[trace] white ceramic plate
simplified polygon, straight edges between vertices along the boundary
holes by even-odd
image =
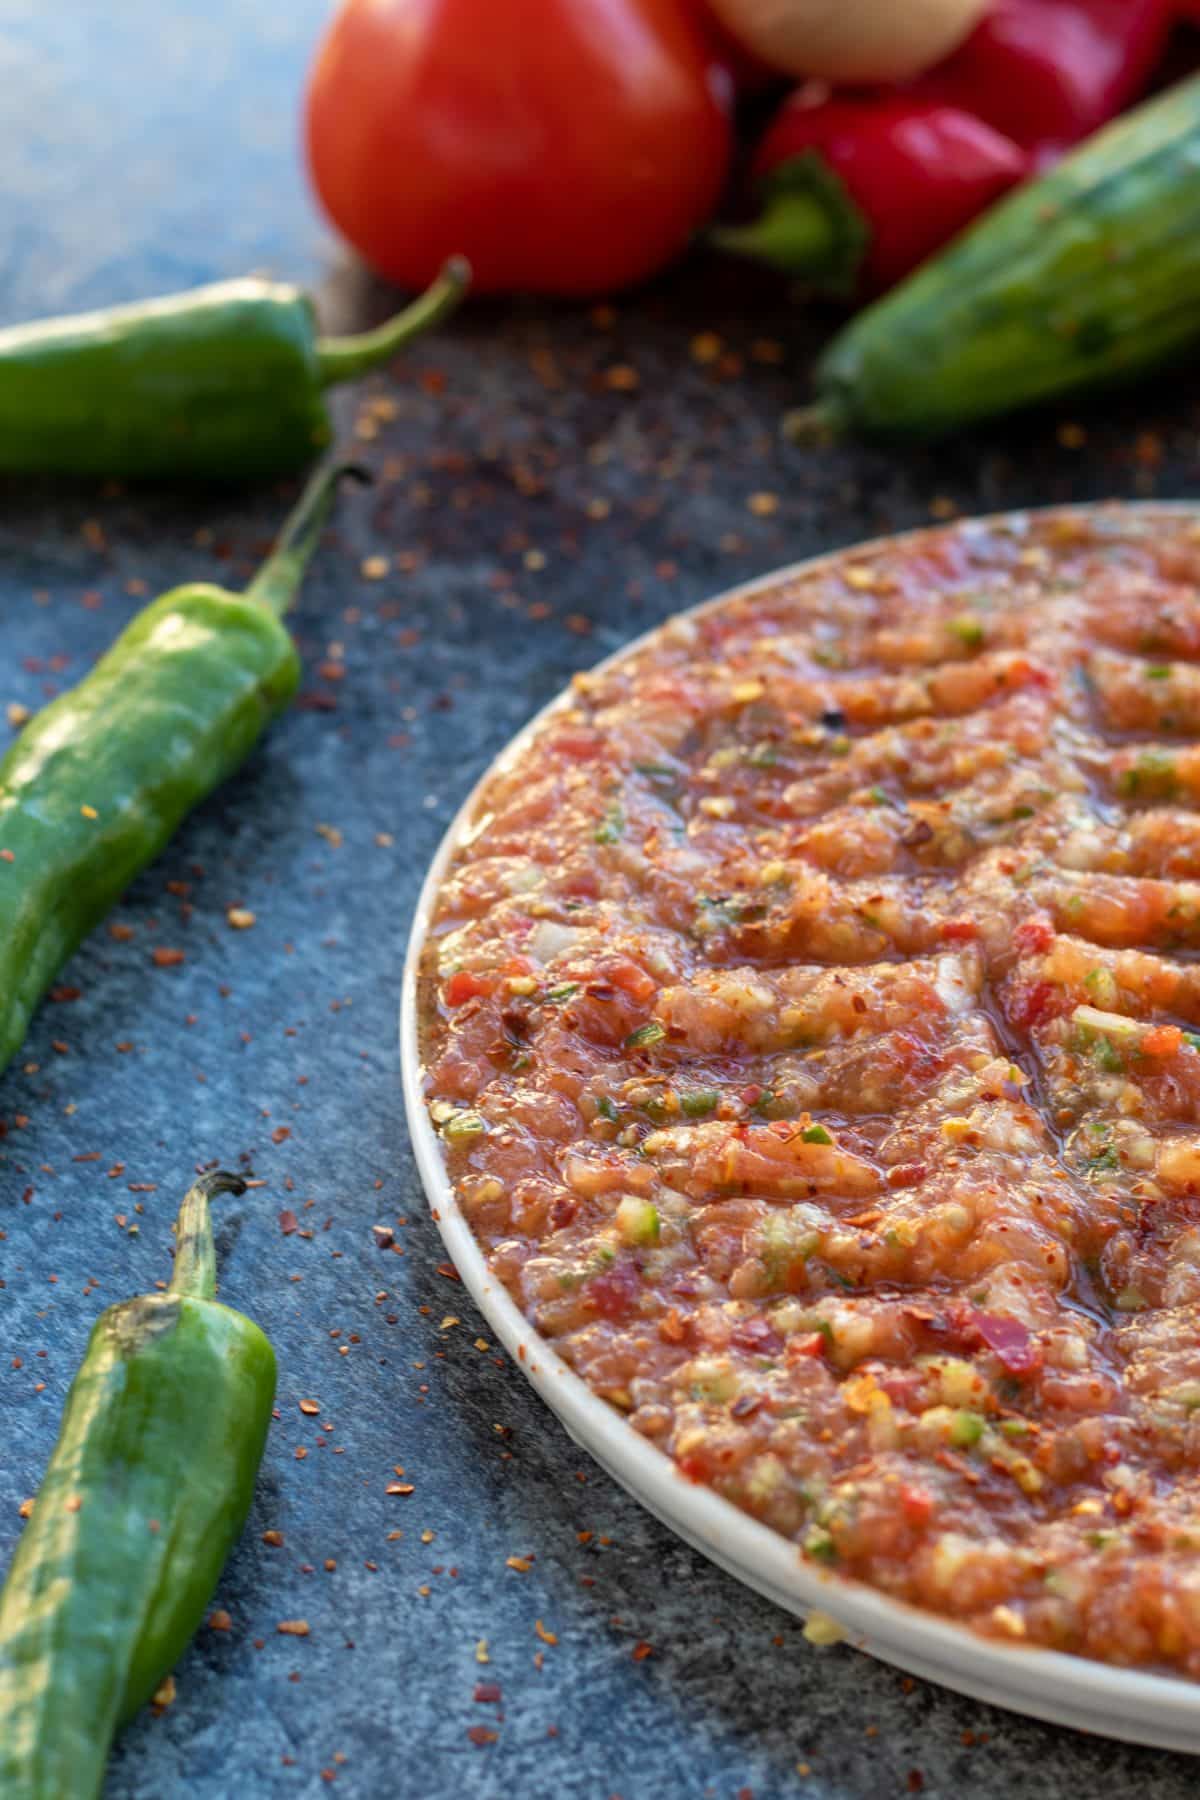
[[[560,694],[517,736],[468,797],[439,846],[419,898],[405,965],[401,1019],[403,1085],[409,1128],[419,1171],[444,1245],[469,1292],[501,1342],[574,1439],[623,1487],[699,1551],[754,1589],[801,1617],[816,1609],[834,1618],[856,1646],[893,1665],[975,1698],[1049,1721],[1136,1743],[1200,1754],[1200,1686],[1172,1677],[1127,1671],[1066,1654],[994,1642],[803,1560],[796,1546],[715,1494],[684,1479],[670,1460],[589,1389],[526,1320],[502,1285],[491,1277],[483,1255],[456,1203],[424,1101],[417,1029],[417,973],[435,897],[453,853],[495,768],[520,754],[537,725],[568,698]],[[849,554],[878,549],[883,539],[775,572],[705,603],[705,609],[783,581]],[[1175,509],[1161,504],[1118,509],[1125,514],[1154,514]],[[642,637],[610,660],[642,647]]]

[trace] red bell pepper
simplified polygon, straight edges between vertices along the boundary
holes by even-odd
[[[752,165],[764,206],[752,223],[713,229],[708,242],[809,280],[818,290],[841,296],[877,293],[893,285],[1029,172],[1028,154],[996,130],[958,107],[913,100],[906,94],[826,97],[825,89],[811,86],[793,92],[768,128]]]
[[[906,87],[914,99],[963,107],[1032,152],[1039,169],[1096,130],[1142,93],[1164,49],[1180,0],[994,0],[991,9],[958,51]]]

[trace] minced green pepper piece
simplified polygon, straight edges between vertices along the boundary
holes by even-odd
[[[959,1410],[954,1415],[950,1430],[950,1441],[956,1448],[965,1449],[975,1446],[983,1435],[985,1428],[985,1419],[978,1413],[967,1410]]]
[[[633,1195],[625,1195],[619,1203],[615,1217],[618,1232],[624,1242],[631,1247],[647,1247],[659,1242],[661,1228],[658,1210],[649,1200]]]
[[[580,991],[580,984],[575,982],[565,982],[547,990],[545,996],[546,1000],[553,1003],[562,1003],[574,997]]]
[[[804,1540],[803,1547],[806,1554],[811,1558],[827,1563],[836,1561],[838,1552],[835,1542],[830,1532],[823,1527],[815,1526],[809,1530]]]
[[[1115,1007],[1119,998],[1119,991],[1117,982],[1111,971],[1103,967],[1095,967],[1084,977],[1084,984],[1098,1008],[1111,1009]]]
[[[812,1124],[803,1129],[800,1135],[803,1142],[816,1145],[831,1145],[834,1141],[828,1130],[820,1124]]]
[[[703,1117],[716,1110],[719,1103],[719,1094],[713,1090],[696,1090],[680,1096],[681,1109],[688,1117]]]
[[[624,1041],[624,1048],[629,1049],[641,1049],[649,1047],[665,1038],[667,1030],[657,1021],[649,1021],[629,1034]]]
[[[602,820],[593,833],[594,842],[600,845],[612,845],[619,841],[625,830],[626,819],[623,807],[617,800],[607,806]]]
[[[985,627],[979,620],[968,615],[962,615],[949,621],[949,629],[967,649],[978,649],[983,645],[986,635]]]
[[[487,1127],[484,1121],[476,1112],[461,1112],[453,1115],[444,1123],[442,1130],[444,1139],[450,1144],[459,1144],[486,1133]]]

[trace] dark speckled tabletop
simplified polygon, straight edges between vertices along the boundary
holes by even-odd
[[[167,1274],[171,1217],[195,1161],[221,1156],[266,1183],[220,1209],[223,1296],[266,1326],[280,1353],[279,1405],[251,1522],[216,1595],[230,1628],[204,1629],[178,1669],[175,1703],[127,1729],[111,1761],[109,1800],[341,1794],[361,1797],[836,1797],[1192,1794],[1187,1761],[1041,1727],[909,1680],[846,1649],[813,1650],[794,1621],[700,1561],[587,1462],[500,1354],[460,1289],[444,1276],[406,1141],[399,1096],[396,1013],[403,944],[419,878],[454,808],[494,753],[567,676],[676,608],[796,556],[937,516],[1097,495],[1189,495],[1200,477],[1200,382],[1178,376],[1118,402],[1024,423],[935,454],[783,451],[773,429],[825,324],[790,314],[778,292],[695,265],[609,310],[480,307],[344,402],[341,422],[381,477],[372,493],[348,495],[295,620],[308,668],[303,698],[244,773],[194,817],[63,978],[79,997],[45,1006],[0,1088],[0,1559],[6,1560],[51,1445],[66,1387],[98,1310]],[[388,300],[336,257],[305,194],[295,141],[297,87],[324,8],[320,0],[94,5],[10,0],[0,11],[0,319],[114,301],[257,267],[314,283],[332,323],[377,316]],[[140,601],[183,577],[240,578],[268,542],[287,492],[116,492],[33,486],[0,494],[0,703],[31,706],[82,674]],[[253,929],[230,929],[231,905],[254,912]],[[157,967],[154,948],[182,949],[182,964]],[[379,1250],[373,1225],[393,1227],[397,1249]],[[308,1637],[279,1635],[278,1622],[302,1618]],[[386,1495],[399,1464],[413,1493]]]

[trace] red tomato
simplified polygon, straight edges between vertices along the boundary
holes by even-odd
[[[680,252],[717,203],[730,158],[729,85],[685,0],[345,0],[318,52],[307,95],[307,144],[313,181],[332,222],[378,272],[408,289],[426,286],[448,255],[463,252],[473,265],[476,291],[532,291],[570,296],[603,293],[639,281]]]

